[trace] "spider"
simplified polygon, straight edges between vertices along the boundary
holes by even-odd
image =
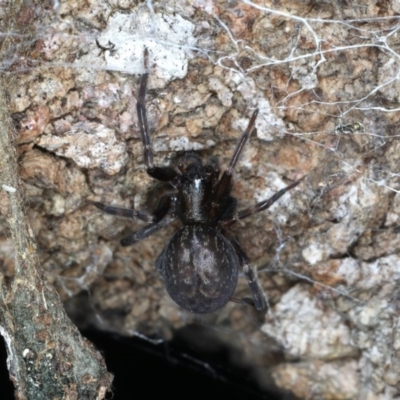
[[[247,127],[239,142],[227,168],[221,175],[216,160],[212,160],[205,166],[199,157],[190,153],[183,157],[177,168],[154,166],[153,156],[146,114],[145,99],[148,77],[148,50],[144,50],[144,64],[146,71],[141,77],[137,105],[137,112],[143,150],[143,159],[147,172],[151,177],[163,182],[168,182],[176,191],[162,196],[153,213],[116,207],[89,200],[86,201],[108,214],[146,221],[148,225],[121,240],[121,246],[129,246],[151,235],[178,218],[183,225],[172,237],[156,260],[156,268],[160,273],[170,296],[180,307],[194,313],[210,313],[224,306],[230,300],[239,301],[232,297],[238,282],[238,268],[242,267],[252,293],[254,307],[258,310],[266,309],[266,301],[248,257],[238,242],[226,229],[240,220],[267,209],[288,191],[298,185],[303,178],[290,184],[276,193],[270,198],[244,210],[236,211],[237,200],[230,194],[233,171],[254,127],[258,111],[254,111]]]

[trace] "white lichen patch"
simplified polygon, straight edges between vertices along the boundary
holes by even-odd
[[[316,241],[312,241],[308,246],[303,249],[302,254],[303,257],[309,264],[314,265],[317,263],[327,259],[334,253],[334,251],[331,246],[327,243],[321,243]]]
[[[373,327],[377,325],[382,318],[384,310],[388,310],[388,305],[386,300],[382,299],[378,300],[374,298],[365,305],[361,307],[355,307],[349,311],[349,316],[353,322],[360,326],[369,327]]]
[[[264,180],[265,184],[262,186],[254,187],[253,196],[254,201],[258,203],[266,200],[282,189],[286,187],[287,185],[276,172],[268,172],[264,166],[260,166],[257,170],[257,175]],[[290,215],[286,212],[287,208],[292,206],[292,198],[293,192],[284,195],[268,208],[269,219],[275,223],[281,225],[288,223]],[[253,150],[245,151],[245,155],[243,164],[251,169],[252,166],[254,170],[254,164],[251,163],[251,158],[252,154],[257,155],[257,149],[253,148]]]
[[[209,86],[210,90],[215,91],[217,94],[218,98],[224,106],[229,107],[233,106],[232,105],[232,100],[233,94],[229,88],[222,83],[219,79],[215,78],[210,78],[209,81]]]
[[[10,193],[14,193],[16,192],[16,188],[10,186],[5,184],[2,184],[1,186],[3,190],[4,190]]]
[[[282,119],[278,117],[276,111],[273,110],[270,103],[265,97],[263,93],[257,90],[254,80],[248,77],[244,80],[240,74],[232,74],[232,81],[237,84],[237,89],[249,105],[250,109],[259,108],[259,113],[255,125],[257,132],[257,137],[262,140],[271,141],[277,136],[282,136],[286,131],[286,127]],[[234,124],[233,128],[242,131],[246,129],[249,120],[241,119]]]
[[[339,276],[343,277],[346,283],[346,286],[353,286],[360,278],[361,273],[359,263],[356,259],[348,257],[340,261],[338,268],[336,272]]]
[[[271,337],[283,347],[286,353],[296,357],[299,357],[330,360],[352,355],[355,351],[351,344],[350,330],[337,312],[331,309],[326,309],[321,301],[317,299],[309,292],[309,288],[305,285],[299,284],[288,291],[266,317],[266,321],[262,328],[263,332]]]
[[[365,262],[361,264],[361,278],[359,282],[357,282],[357,288],[365,290],[372,290],[377,287],[377,285],[386,283],[387,281],[392,283],[400,280],[400,256],[393,254],[389,256],[383,257],[375,261],[369,262],[370,263]]]
[[[153,148],[154,152],[181,151],[193,151],[205,149],[206,145],[194,141],[190,141],[188,137],[184,136],[180,136],[182,137],[177,137],[172,139],[167,142],[163,139],[157,139],[154,141]],[[207,140],[207,148],[210,147],[215,146],[215,142],[211,140]]]
[[[292,69],[292,78],[298,80],[301,86],[302,90],[311,90],[315,88],[318,84],[318,80],[315,67],[316,63],[312,63],[302,60],[302,62],[295,64]]]
[[[283,136],[286,131],[286,127],[282,119],[278,117],[276,113],[272,108],[269,102],[264,98],[260,96],[257,101],[259,109],[259,115],[255,124],[257,131],[257,137],[262,140],[271,141],[277,136]]]
[[[332,226],[324,237],[325,239],[335,251],[337,253],[342,254],[346,252],[349,246],[357,240],[361,232],[365,229],[361,221],[355,221],[354,214],[349,214],[338,223]]]
[[[143,54],[145,46],[149,51],[149,66],[152,70],[152,75],[161,79],[164,83],[174,78],[183,78],[187,73],[188,57],[184,47],[189,48],[195,45],[196,41],[193,35],[194,27],[193,23],[185,19],[178,14],[150,13],[144,7],[138,7],[134,12],[130,13],[115,12],[108,21],[108,26],[100,36],[98,41],[105,48],[109,48],[105,52],[105,57],[108,69],[136,74],[143,73]]]
[[[126,163],[128,158],[125,143],[117,139],[114,131],[100,124],[92,122],[81,122],[72,126],[70,130],[63,135],[59,136],[51,135],[43,135],[37,140],[37,145],[60,156],[74,160],[78,166],[85,168],[99,168],[108,175],[113,175],[119,172]]]
[[[51,213],[52,215],[59,216],[63,215],[65,212],[65,200],[63,196],[57,193],[54,195],[52,208]]]

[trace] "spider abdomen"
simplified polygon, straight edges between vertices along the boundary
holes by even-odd
[[[236,287],[238,278],[238,260],[232,245],[221,233],[218,227],[196,224],[185,226],[174,235],[166,247],[157,259],[156,266],[163,276],[168,293],[175,302],[183,308],[195,313],[207,313],[215,311],[225,305],[231,297]]]

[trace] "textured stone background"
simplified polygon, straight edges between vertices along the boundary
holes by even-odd
[[[60,3],[43,2],[40,20],[26,11],[17,17],[31,28],[17,33],[14,52],[3,55],[2,68],[8,73],[10,109],[17,131],[20,176],[23,181],[30,222],[40,250],[41,261],[50,282],[57,287],[72,317],[127,335],[137,333],[170,337],[172,331],[193,322],[201,323],[240,349],[255,368],[262,383],[270,374],[278,386],[302,398],[371,399],[394,398],[400,391],[399,291],[400,259],[398,254],[400,209],[398,128],[400,115],[399,52],[400,1],[370,1],[355,4],[339,1],[270,1],[165,1],[162,5],[125,0],[83,2],[71,0]],[[194,150],[204,157],[217,156],[224,167],[254,108],[260,109],[255,132],[236,170],[234,190],[241,209],[251,205],[307,174],[307,178],[269,210],[240,222],[232,230],[256,265],[271,308],[264,316],[243,305],[229,304],[214,315],[197,317],[181,310],[169,299],[153,263],[178,223],[133,246],[123,249],[118,242],[129,231],[139,229],[143,223],[105,215],[83,202],[87,198],[119,206],[150,210],[166,188],[147,176],[144,169],[135,106],[144,45],[150,51],[150,76],[147,106],[156,164],[173,165],[185,151]],[[0,236],[0,269],[5,278],[13,276],[13,248],[10,236]],[[250,295],[245,279],[240,279],[236,297]]]

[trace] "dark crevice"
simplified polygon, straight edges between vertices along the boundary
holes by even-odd
[[[297,399],[293,395],[281,392],[272,386],[270,390],[260,388],[250,367],[232,362],[232,350],[222,343],[207,336],[201,340],[198,327],[188,327],[183,331],[177,332],[173,340],[168,342],[162,340],[158,343],[136,337],[126,338],[115,334],[103,332],[92,328],[81,332],[101,350],[105,358],[108,370],[115,374],[113,385],[113,400],[132,399],[135,394],[139,398],[157,398],[167,395],[177,399],[182,399],[192,397],[212,396],[212,398],[228,398],[232,400],[276,400],[292,400]],[[197,344],[188,338],[194,333],[197,337]],[[203,341],[208,344],[199,345]],[[147,393],[141,397],[139,393]],[[149,378],[154,384],[149,384]]]
[[[6,363],[7,356],[5,343],[3,338],[0,334],[1,339],[0,342],[0,386],[1,387],[0,391],[2,400],[14,400],[14,387],[11,381],[10,381]]]

